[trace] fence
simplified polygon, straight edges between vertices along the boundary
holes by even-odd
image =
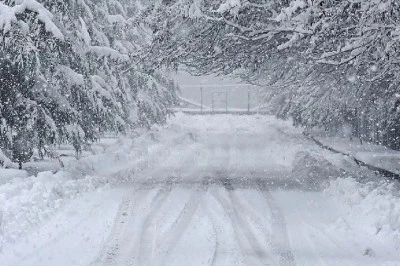
[[[239,114],[245,114],[266,113],[266,109],[261,107],[261,99],[259,89],[253,86],[245,85],[215,85],[197,86],[197,85],[185,87],[186,89],[190,88],[191,95],[190,99],[182,97],[180,97],[181,102],[180,106],[180,110],[187,113],[210,114],[230,113]],[[191,99],[197,99],[196,101]]]

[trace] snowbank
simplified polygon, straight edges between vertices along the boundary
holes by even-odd
[[[398,182],[386,181],[361,183],[353,178],[340,178],[331,181],[329,187],[325,189],[325,193],[331,197],[335,198],[340,204],[346,207],[347,218],[360,226],[366,226],[371,235],[381,235],[385,237],[397,238],[398,248],[400,248],[400,186]]]
[[[297,154],[294,163],[292,173],[303,189],[314,191],[318,191],[322,190],[326,196],[334,201],[343,214],[329,229],[338,232],[355,235],[364,232],[368,233],[369,239],[373,239],[377,243],[363,243],[369,246],[373,252],[378,250],[381,255],[386,251],[379,245],[379,241],[385,242],[391,241],[394,250],[400,250],[400,183],[395,180],[387,180],[364,167],[360,167],[349,157],[338,154],[333,154],[329,151],[323,150],[307,150]]]
[[[23,170],[11,169],[4,169],[0,168],[0,185],[4,184],[9,181],[16,178],[24,178],[28,176],[27,172]]]
[[[340,152],[344,154],[347,154],[364,163],[374,167],[380,168],[400,176],[400,151],[396,151],[385,147],[381,145],[374,144],[365,142],[361,145],[359,140],[355,138],[352,142],[347,138],[343,137],[331,136],[326,136],[326,134],[320,133],[313,137],[324,145]]]
[[[18,238],[26,234],[50,216],[63,205],[64,201],[76,198],[80,194],[85,192],[92,191],[100,187],[105,187],[107,180],[101,177],[97,177],[87,176],[81,179],[76,179],[66,171],[62,171],[55,174],[48,172],[39,173],[37,177],[19,178],[15,178],[4,185],[0,186],[0,251],[5,242],[14,243]]]
[[[292,174],[294,179],[300,184],[303,189],[307,190],[316,191],[320,191],[328,185],[329,180],[343,176],[344,170],[334,164],[322,155],[315,152],[307,151],[302,151],[297,153],[293,164]]]
[[[27,172],[15,170],[0,169],[0,176],[4,176],[3,181],[0,177],[0,251],[4,245],[18,242],[22,237],[26,237],[35,228],[51,217],[67,202],[89,192],[101,189],[108,189],[110,184],[118,184],[131,181],[135,175],[148,168],[161,159],[167,157],[169,151],[165,149],[165,145],[172,147],[177,143],[191,138],[186,133],[178,134],[167,134],[172,132],[176,133],[180,131],[176,124],[163,127],[154,127],[152,131],[132,133],[131,137],[122,138],[112,145],[103,142],[104,153],[84,157],[80,161],[73,160],[68,162],[63,170],[54,173],[49,171],[40,173],[36,176],[27,177]],[[162,136],[158,133],[162,128],[166,134]]]
[[[345,214],[343,218],[346,222],[338,221],[338,228],[345,230],[345,228],[356,228],[361,226],[372,235],[381,235],[384,237],[398,238],[395,242],[400,246],[400,183],[395,180],[388,180],[363,167],[358,166],[350,157],[339,154],[334,154],[327,150],[309,151],[298,153],[294,163],[293,172],[304,186],[317,190],[323,189],[324,194],[336,201],[338,205],[342,208]]]

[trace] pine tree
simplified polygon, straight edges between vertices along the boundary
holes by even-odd
[[[74,143],[78,152],[82,143],[93,141],[100,137],[101,133],[107,131],[125,132],[136,126],[149,126],[154,123],[163,123],[170,112],[167,107],[175,96],[173,84],[160,85],[152,75],[154,70],[145,67],[142,60],[151,41],[151,33],[148,29],[141,14],[145,10],[140,1],[114,1],[68,0],[64,1],[8,0],[0,2],[0,44],[2,48],[0,55],[0,108],[0,116],[3,122],[1,140],[4,151],[12,149],[9,145],[18,134],[29,135],[33,144],[43,157],[46,145],[63,142]],[[148,94],[148,101],[144,104],[137,96]],[[138,112],[142,106],[149,106],[141,111],[142,117],[139,122]]]

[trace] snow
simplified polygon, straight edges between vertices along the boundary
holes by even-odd
[[[82,37],[86,45],[90,46],[91,42],[91,38],[87,28],[87,26],[84,20],[80,17],[79,18],[81,25],[81,31]]]
[[[116,50],[105,46],[90,46],[90,51],[96,55],[100,57],[109,57],[112,59],[116,60],[127,61],[129,60],[129,56],[124,54],[122,54]]]
[[[94,16],[91,9],[90,8],[86,3],[85,0],[79,0],[77,1],[79,5],[81,5],[90,19],[90,20],[94,20]]]
[[[112,95],[108,89],[108,86],[105,80],[101,77],[97,75],[93,75],[92,77],[91,75],[92,85],[92,90],[98,93],[102,96],[106,98],[106,99],[113,100],[113,96]]]
[[[370,172],[368,181],[361,182],[358,176],[363,170],[348,158],[322,149],[302,134],[301,130],[292,127],[290,121],[280,121],[270,116],[205,115],[199,116],[178,113],[164,126],[155,126],[149,131],[134,132],[129,136],[100,143],[96,149],[101,152],[69,163],[63,170],[56,173],[42,172],[36,177],[15,177],[0,186],[1,229],[0,234],[0,265],[160,265],[359,265],[400,265],[400,199],[398,182],[380,180]]]
[[[400,240],[400,200],[399,187],[397,183],[388,182],[383,181],[379,183],[374,182],[370,182],[363,184],[358,182],[352,178],[341,178],[336,180],[331,181],[330,185],[325,191],[326,194],[336,199],[341,205],[347,207],[343,209],[347,216],[360,226],[365,227],[370,235],[378,235],[380,239],[385,239],[393,241],[396,249],[400,248],[399,243],[394,240]]]
[[[219,8],[215,12],[222,13],[229,11],[232,14],[237,14],[237,13],[240,9],[242,5],[240,0],[228,0],[224,2],[226,3],[221,4]]]
[[[107,19],[110,24],[120,24],[124,25],[127,24],[127,20],[121,15],[107,15]]]
[[[179,99],[182,103],[191,105],[195,107],[201,108],[202,106],[205,109],[211,109],[203,104],[203,106],[199,103],[193,100],[179,96]]]
[[[285,192],[274,192],[273,194],[286,218],[291,245],[296,261],[297,265],[360,265],[400,265],[398,253],[399,246],[398,233],[391,232],[390,234],[382,233],[376,234],[376,231],[372,231],[369,223],[373,220],[367,215],[350,209],[359,205],[350,206],[340,200],[339,195],[328,195],[312,192],[295,192],[297,191]],[[349,193],[358,193],[361,188],[357,184]],[[334,186],[328,189],[334,191],[338,188]],[[372,251],[370,256],[366,253],[367,249]],[[371,206],[365,204],[364,206],[371,210]],[[351,187],[343,186],[343,190]]]
[[[85,81],[83,75],[77,73],[69,67],[67,66],[62,65],[58,65],[57,67],[59,71],[61,71],[65,77],[66,81],[68,82],[70,86],[83,86],[85,85]]]
[[[301,0],[293,0],[295,1],[291,1],[289,6],[285,8],[283,8],[281,12],[275,19],[277,22],[281,22],[287,19],[290,20],[294,14],[296,14],[297,11],[307,7],[307,3],[305,1]]]
[[[21,178],[15,178],[0,187],[0,203],[2,216],[1,227],[2,232],[1,237],[0,247],[7,243],[16,243],[23,236],[29,233],[37,226],[50,217],[57,210],[62,206],[63,202],[77,197],[80,193],[92,191],[106,183],[103,179],[88,176],[78,180],[74,180],[72,175],[63,171],[54,174],[51,172],[45,172],[39,173],[37,177]]]
[[[8,182],[13,179],[20,178],[24,178],[28,176],[28,174],[27,172],[23,170],[9,169],[4,169],[0,168],[0,185],[2,185]]]
[[[385,147],[381,145],[374,144],[366,142],[360,143],[359,139],[355,138],[350,142],[349,138],[338,136],[326,136],[322,134],[317,134],[316,138],[324,144],[337,150],[345,154],[351,155],[353,157],[367,164],[390,171],[391,172],[400,175],[400,152]]]
[[[13,12],[12,8],[0,2],[0,29],[4,29],[3,30],[4,33],[8,32],[11,28],[11,24],[12,22],[16,22],[17,20],[15,16],[15,12]]]
[[[12,250],[5,248],[0,255],[0,260],[3,265],[18,265],[22,266],[39,265],[57,265],[61,266],[80,265],[87,265],[98,256],[98,247],[104,245],[111,230],[113,225],[113,221],[118,211],[119,203],[128,191],[125,189],[116,189],[111,191],[96,191],[69,202],[64,207],[62,212],[55,215],[46,223],[46,227],[42,227],[35,231],[28,237],[21,242],[17,242]],[[51,248],[44,248],[37,250],[37,247],[43,247],[51,245]],[[84,258],[80,255],[85,254]]]
[[[50,32],[55,37],[61,40],[64,40],[64,36],[60,29],[56,26],[52,20],[53,16],[50,11],[47,10],[43,5],[38,2],[34,0],[19,0],[16,5],[11,7],[0,2],[0,29],[2,29],[4,33],[8,32],[11,28],[12,23],[18,22],[16,15],[23,14],[27,10],[33,11],[37,13],[37,16],[40,21],[44,23],[46,31]]]
[[[193,2],[195,3],[192,3],[190,7],[188,13],[189,11],[189,17],[192,18],[200,18],[204,15],[203,14],[201,10],[201,7],[200,7],[198,2]]]
[[[283,50],[289,48],[294,44],[296,43],[296,42],[299,38],[299,36],[295,34],[289,39],[291,40],[289,40],[285,43],[280,44],[277,48],[279,50]]]
[[[12,165],[12,163],[10,159],[5,155],[1,149],[0,150],[0,162],[3,167],[11,167]]]

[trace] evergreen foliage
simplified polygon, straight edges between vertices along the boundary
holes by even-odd
[[[174,83],[153,69],[152,65],[145,65],[143,59],[152,40],[152,35],[143,13],[147,10],[145,1],[112,0],[1,0],[0,6],[0,147],[4,154],[14,154],[8,156],[18,162],[27,162],[30,152],[17,152],[25,149],[27,143],[21,140],[20,135],[29,136],[29,141],[42,155],[46,146],[58,143],[82,143],[96,140],[104,131],[125,132],[131,128],[143,126],[148,127],[155,123],[163,123],[170,112],[168,108],[176,99]],[[17,138],[19,144],[14,143]]]

